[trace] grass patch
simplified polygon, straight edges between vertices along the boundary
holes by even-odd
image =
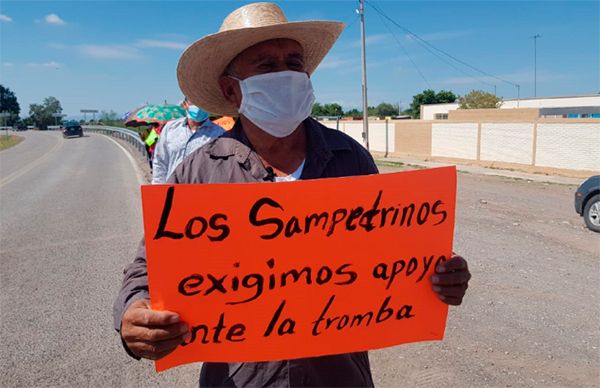
[[[400,162],[391,161],[375,160],[375,162],[377,166],[394,167],[404,167],[405,165],[404,163]]]
[[[10,148],[14,146],[24,140],[24,138],[20,136],[12,135],[6,135],[2,134],[1,136],[0,134],[0,151]]]
[[[376,159],[375,162],[376,165],[382,167],[402,168],[409,169],[424,169],[428,167],[417,165],[395,161],[390,161],[386,160]]]

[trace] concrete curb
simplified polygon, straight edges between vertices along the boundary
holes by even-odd
[[[497,176],[515,179],[519,179],[536,182],[570,185],[579,185],[586,179],[578,178],[566,177],[554,175],[535,174],[509,170],[489,168],[479,166],[465,165],[441,162],[425,161],[416,159],[400,158],[388,158],[376,157],[375,160],[382,163],[401,163],[405,165],[414,166],[424,168],[430,168],[455,165],[459,172],[481,175],[492,176]]]

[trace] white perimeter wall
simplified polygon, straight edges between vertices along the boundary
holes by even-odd
[[[600,171],[600,123],[554,124],[543,124],[539,123],[537,129],[537,142],[536,165],[540,166],[570,169]]]
[[[369,122],[369,147],[371,151],[386,152],[386,122],[380,123]],[[339,121],[339,130],[340,130],[350,136],[362,145],[363,144],[362,135],[363,127],[362,122],[347,122]],[[387,152],[395,152],[395,126],[392,122],[388,122],[388,136],[387,138],[388,146]],[[335,128],[335,123],[327,125],[328,122],[322,122],[327,126]]]
[[[432,126],[432,156],[448,157],[477,160],[477,151],[478,123],[434,123]]]
[[[532,164],[533,136],[534,123],[483,123],[481,126],[481,131],[480,160],[491,161],[497,161],[513,163]]]
[[[478,123],[451,123],[437,122],[432,124],[432,156],[473,160],[492,161],[530,165],[535,161],[535,166],[576,170],[600,171],[600,123],[573,123],[569,122],[553,123],[537,123],[537,130],[534,123],[519,122],[515,123],[481,123],[481,137],[478,142]],[[371,123],[369,125],[370,151],[386,152],[385,123]],[[338,128],[362,144],[362,122],[340,122]],[[388,152],[395,153],[395,126],[391,121],[388,126]],[[326,121],[322,123],[331,128],[336,128],[336,121]]]

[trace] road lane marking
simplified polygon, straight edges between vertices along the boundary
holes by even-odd
[[[6,177],[0,180],[0,188],[20,177],[24,175],[47,160],[52,153],[61,147],[65,143],[59,140],[51,149],[41,156],[18,170],[12,173]]]
[[[110,140],[118,146],[125,154],[134,168],[138,182],[139,186],[146,183],[143,177],[143,175],[137,163],[128,150],[126,149],[120,144],[115,140],[108,136],[104,136]]]

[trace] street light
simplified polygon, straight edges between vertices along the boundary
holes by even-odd
[[[541,36],[540,34],[536,34],[533,36],[534,44],[534,97],[538,96],[537,95],[537,39],[542,37]]]

